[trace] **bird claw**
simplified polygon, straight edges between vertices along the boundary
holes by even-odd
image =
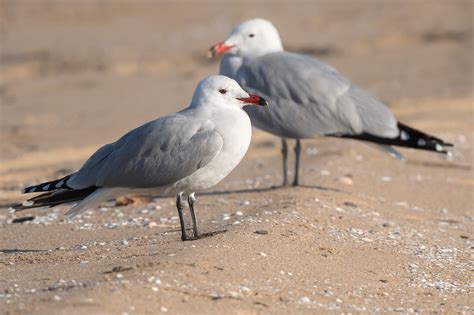
[[[218,231],[210,232],[202,234],[195,234],[192,236],[188,236],[186,235],[181,237],[182,241],[193,241],[209,237],[227,232],[227,230],[220,230]]]

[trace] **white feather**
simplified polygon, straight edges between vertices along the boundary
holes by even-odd
[[[87,209],[95,207],[101,204],[101,203],[120,196],[125,194],[129,189],[123,188],[100,188],[94,192],[86,198],[67,211],[65,215],[70,218],[71,218],[87,210]]]

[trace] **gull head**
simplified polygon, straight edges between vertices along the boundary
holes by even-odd
[[[251,19],[243,22],[235,27],[226,40],[211,47],[209,54],[210,57],[212,57],[226,53],[230,53],[242,57],[258,57],[269,53],[281,51],[284,49],[278,32],[271,22],[263,19]]]
[[[265,99],[257,95],[248,93],[242,89],[238,83],[234,80],[225,76],[217,75],[213,75],[202,80],[198,85],[193,96],[191,106],[208,106],[233,107],[242,108],[247,105],[255,105],[264,106],[268,105]]]

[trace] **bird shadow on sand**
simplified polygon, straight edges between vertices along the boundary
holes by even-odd
[[[419,160],[414,160],[412,159],[407,161],[407,163],[414,165],[426,167],[441,168],[450,169],[465,170],[469,171],[473,168],[469,165],[456,164],[447,162],[430,162]]]
[[[286,189],[299,189],[297,188],[314,189],[324,191],[328,191],[341,192],[340,190],[333,188],[316,185],[300,185],[296,187],[288,186],[289,187],[281,186],[274,186],[262,188],[257,188],[239,189],[231,190],[213,191],[200,193],[200,195],[210,196],[219,195],[237,194],[254,193],[259,193],[268,192]]]
[[[321,186],[319,185],[300,185],[297,187],[309,189],[314,189],[324,191],[341,192],[342,192],[341,190],[334,188]]]
[[[7,254],[26,253],[33,253],[42,252],[46,252],[49,250],[39,249],[22,249],[14,248],[11,248],[7,249],[0,249],[0,253]]]

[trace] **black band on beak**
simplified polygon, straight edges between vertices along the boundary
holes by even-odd
[[[255,94],[249,94],[249,97],[245,98],[239,98],[237,99],[247,104],[250,104],[262,106],[268,106],[268,102],[262,97],[259,96]]]
[[[263,97],[259,97],[259,101],[258,105],[264,106],[268,106],[269,105],[267,101]]]

